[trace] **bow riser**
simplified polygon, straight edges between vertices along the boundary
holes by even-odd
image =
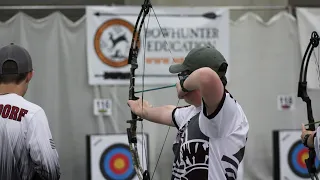
[[[310,97],[308,96],[307,89],[307,73],[308,67],[312,52],[313,52],[314,48],[318,46],[319,44],[319,40],[320,40],[318,35],[316,32],[312,32],[311,38],[303,57],[303,60],[301,65],[299,81],[298,92],[298,97],[299,97],[305,102],[307,107],[307,111],[308,121],[310,125],[309,126],[308,130],[313,131],[315,130],[315,125],[310,123],[314,123],[314,119],[312,109],[312,103]],[[315,164],[316,153],[314,149],[315,148],[308,148],[309,152],[309,156],[305,161],[310,177],[313,180],[318,180]]]

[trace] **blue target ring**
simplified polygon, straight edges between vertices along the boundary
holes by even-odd
[[[289,151],[288,158],[288,163],[293,173],[298,176],[302,178],[309,178],[308,170],[307,169],[304,160],[309,157],[308,153],[308,149],[300,142],[302,141],[298,141],[292,145]],[[315,165],[318,173],[320,169],[319,164],[320,166],[320,162],[318,158],[316,156],[315,161]]]
[[[132,158],[130,151],[128,146],[124,144],[114,144],[106,149],[103,153],[100,159],[100,169],[104,177],[108,180],[130,180],[134,178],[136,174],[134,170]]]

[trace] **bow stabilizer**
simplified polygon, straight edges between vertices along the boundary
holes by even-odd
[[[143,4],[137,19],[136,22],[133,33],[128,59],[128,64],[131,64],[130,73],[129,98],[129,100],[135,100],[139,99],[135,96],[134,86],[135,88],[135,71],[138,67],[138,65],[137,61],[140,45],[140,34],[146,17],[149,13],[151,7],[152,7],[150,2],[149,0],[145,0]],[[130,151],[132,156],[133,164],[136,173],[138,178],[141,180],[150,180],[150,175],[148,170],[144,170],[140,163],[140,160],[138,152],[137,143],[136,128],[137,130],[137,121],[142,121],[142,119],[132,112],[131,111],[131,115],[132,119],[127,121],[130,125],[130,126],[127,130],[128,139]],[[140,28],[137,30],[138,26]]]
[[[314,48],[318,47],[320,38],[317,32],[313,31],[311,35],[310,41],[304,54],[301,66],[299,79],[298,92],[298,97],[299,97],[306,103],[307,109],[308,122],[313,124],[310,124],[308,130],[313,131],[315,131],[314,117],[313,116],[311,100],[307,92],[307,72],[310,59],[312,53],[314,49]],[[309,156],[305,161],[307,169],[311,179],[314,180],[318,180],[317,171],[315,165],[315,163],[316,153],[314,148],[310,148],[308,147],[309,152]]]

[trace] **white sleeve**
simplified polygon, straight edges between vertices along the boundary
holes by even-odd
[[[245,136],[248,130],[248,123],[244,113],[239,105],[233,97],[229,93],[225,92],[223,97],[220,103],[215,111],[211,114],[207,115],[206,108],[204,102],[202,102],[202,110],[200,114],[199,123],[201,131],[206,135],[210,137],[217,138],[225,137],[237,131]]]
[[[319,143],[320,139],[320,128],[318,127],[317,126],[316,132],[317,134],[315,139],[314,137],[314,146],[317,158],[320,160],[320,149],[319,145],[320,145]]]
[[[60,177],[60,167],[58,159],[58,154],[55,147],[54,141],[53,141],[48,122],[45,112],[42,109],[35,113],[30,122],[27,133],[27,145],[29,150],[30,156],[35,166],[35,170],[37,173],[37,175],[46,180],[58,180]]]
[[[189,105],[190,106],[177,107],[173,110],[172,115],[172,120],[178,130],[179,129],[188,121],[188,118],[193,111],[194,107]]]

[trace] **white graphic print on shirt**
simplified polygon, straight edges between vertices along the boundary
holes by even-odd
[[[222,179],[233,180],[237,179],[237,173],[238,167],[244,156],[245,147],[249,126],[246,117],[243,112],[241,107],[232,97],[229,93],[225,93],[225,95],[219,106],[215,112],[209,116],[204,116],[205,108],[202,106],[197,108],[193,106],[184,107],[175,109],[173,113],[173,120],[179,131],[177,135],[176,140],[173,146],[175,157],[172,170],[172,180],[194,180],[199,179],[204,180],[208,179],[211,180]]]
[[[172,180],[179,179],[195,179],[198,177],[207,177],[208,173],[209,155],[209,145],[208,140],[210,139],[199,131],[194,130],[199,126],[197,119],[199,118],[199,114],[198,114],[192,118],[194,120],[190,120],[189,123],[184,125],[179,131],[177,138],[177,144],[175,144],[173,148],[176,156],[173,165],[173,169]]]

